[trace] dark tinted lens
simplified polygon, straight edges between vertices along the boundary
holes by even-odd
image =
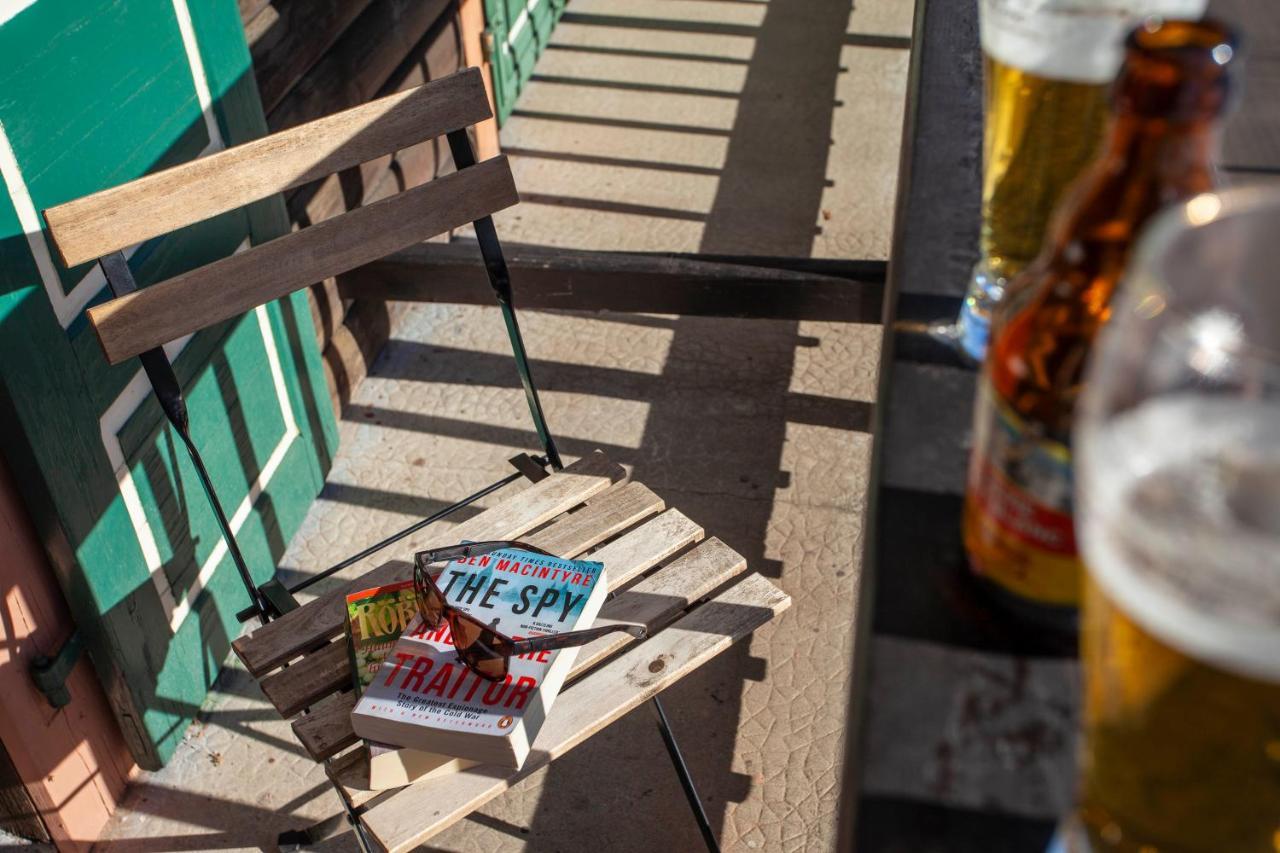
[[[450,623],[454,644],[464,662],[479,675],[490,680],[500,680],[506,675],[508,659],[504,649],[505,643],[496,633],[479,623],[470,619],[459,616],[450,618]]]
[[[415,567],[415,590],[418,608],[428,626],[436,629],[440,624],[443,616],[445,604],[434,583],[430,581],[427,571],[420,567]]]

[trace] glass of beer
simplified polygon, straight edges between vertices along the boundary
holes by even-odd
[[[1080,626],[1084,680],[1082,778],[1070,847],[1090,851],[1280,851],[1280,191],[1248,188],[1198,196],[1158,217],[1145,236],[1090,364],[1074,430],[1078,449],[1077,522],[1088,577]]]

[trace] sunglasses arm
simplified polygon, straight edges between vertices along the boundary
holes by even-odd
[[[513,641],[511,649],[512,656],[584,645],[598,638],[614,632],[624,632],[635,638],[644,638],[648,633],[643,625],[629,624],[615,624],[576,631],[560,633]]]
[[[535,546],[515,540],[492,540],[494,541],[471,542],[452,546],[417,552],[415,556],[415,562],[421,569],[433,563],[484,555],[503,549],[519,549],[547,556],[553,555]]]

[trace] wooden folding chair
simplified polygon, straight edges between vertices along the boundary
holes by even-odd
[[[707,845],[717,844],[656,694],[788,607],[790,599],[758,575],[736,581],[746,561],[714,537],[703,542],[703,530],[639,483],[627,483],[623,470],[598,452],[564,468],[545,420],[512,303],[512,287],[490,214],[518,201],[506,158],[476,162],[466,128],[491,116],[479,71],[471,70],[45,210],[49,232],[67,267],[98,259],[115,298],[89,310],[89,319],[111,364],[138,356],[167,418],[187,448],[251,603],[239,616],[262,624],[232,644],[240,658],[313,758],[325,764],[362,849],[409,850],[644,701],[652,701],[665,744]],[[488,278],[502,311],[543,454],[514,458],[516,472],[289,588],[277,578],[255,585],[189,428],[183,393],[163,344],[470,222],[475,229]],[[605,562],[615,594],[600,618],[645,623],[651,638],[641,643],[624,634],[607,637],[583,649],[567,687],[520,774],[479,767],[440,780],[374,795],[359,783],[365,754],[351,728],[351,672],[344,637],[346,592],[409,576],[407,560],[390,561],[300,607],[294,594],[523,477],[534,483],[439,537],[438,546],[458,541],[523,537],[550,552],[570,557],[585,553]],[[446,136],[458,172],[139,290],[121,251],[126,247],[441,135]]]

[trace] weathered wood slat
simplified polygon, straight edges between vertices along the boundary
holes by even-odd
[[[714,537],[648,577],[607,604],[594,624],[621,622],[644,624],[652,635],[669,623],[684,609],[731,580],[746,569],[746,560]],[[368,764],[363,759],[365,754],[362,750],[336,760],[329,771],[346,789],[344,793],[352,804],[358,806],[368,802],[380,792],[364,790]],[[624,649],[641,641],[624,634],[602,638],[581,649],[565,684],[570,685],[587,674],[595,665]]]
[[[320,58],[365,8],[371,0],[285,0],[263,9],[246,30],[257,83],[264,113],[269,113]]]
[[[260,681],[260,687],[282,717],[292,717],[322,697],[351,686],[351,669],[347,641],[341,637],[318,650],[307,654],[294,664],[269,675]]]
[[[517,537],[576,506],[625,476],[624,469],[596,451],[472,518],[439,534],[441,540],[430,544],[446,545],[466,539],[479,540]],[[401,560],[388,563],[344,584],[305,606],[289,613],[235,640],[231,645],[252,676],[259,677],[341,632],[345,623],[345,596],[350,592],[409,577],[412,564]]]
[[[270,0],[237,0],[238,10],[241,16],[242,24],[247,26],[270,2]]]
[[[383,156],[296,190],[288,198],[289,213],[295,222],[305,225],[312,224],[363,203],[367,203],[406,187],[423,183],[441,171],[436,160],[449,161],[448,146],[440,139],[401,150],[393,157]],[[457,23],[443,15],[397,68],[383,63],[385,49],[378,50],[372,64],[377,66],[366,97],[382,96],[422,85],[430,80],[442,79],[464,65],[455,35],[449,32]],[[335,92],[335,98],[317,106],[319,116],[355,105],[358,101]],[[337,55],[343,52],[347,35],[331,51]],[[487,159],[498,152],[480,150],[480,159]],[[360,73],[368,73],[371,62],[360,65]],[[374,9],[366,14],[378,15]],[[359,30],[359,22],[351,28]]]
[[[702,528],[677,511],[670,510],[600,549],[590,558],[605,561],[611,588],[620,589],[641,574],[687,546],[700,540],[704,534]],[[349,716],[355,702],[354,694],[349,691],[337,696],[331,696],[313,706],[310,713],[295,720],[293,726],[294,734],[311,755],[318,760],[327,758],[356,742]],[[601,618],[609,618],[620,597],[604,605]],[[631,639],[622,634],[623,641]]]
[[[572,552],[574,556],[599,543],[643,519],[663,510],[665,506],[663,500],[641,483],[630,482],[601,497],[546,529],[526,538],[528,543],[554,554],[567,556]]]
[[[880,265],[854,264],[858,278],[838,277],[811,271],[797,271],[747,263],[643,253],[605,252],[508,246],[505,255],[521,306],[540,309],[604,310],[786,319],[816,319],[855,322],[879,322],[883,289],[883,270]],[[481,256],[475,246],[462,243],[413,246],[345,274],[338,281],[343,297],[485,305],[491,298]]]
[[[530,538],[531,543],[564,557],[575,557],[604,538],[661,510],[663,501],[640,483],[626,483],[619,489],[607,490],[580,511],[566,515]],[[283,717],[291,717],[327,694],[348,688],[353,683],[346,641],[341,637],[321,650],[309,653],[295,664],[261,679],[262,690]]]
[[[44,212],[51,236],[66,266],[70,267],[191,224],[416,143],[478,122],[491,115],[480,72],[472,68],[415,89],[394,94],[307,124],[189,162],[50,208]]]
[[[362,821],[377,842],[392,853],[408,850],[449,826],[527,776],[534,773],[631,710],[668,687],[773,618],[789,606],[791,598],[759,575],[751,575],[634,649],[595,672],[559,698],[522,770],[507,777],[495,776],[492,767],[479,767],[405,788],[370,807],[362,816]]]
[[[407,245],[473,221],[519,201],[506,157],[498,157],[308,228],[287,235],[90,309],[89,318],[109,362],[113,364],[231,317]]]
[[[268,126],[274,132],[296,126],[321,116],[365,102],[374,97],[450,4],[451,0],[379,0],[366,8],[316,64],[298,82],[276,108],[267,113]]]
[[[597,549],[588,558],[605,564],[611,593],[619,590],[641,573],[659,564],[692,543],[701,541],[705,534],[703,528],[676,509],[669,509],[656,518]]]
[[[317,761],[322,761],[335,755],[356,743],[358,739],[352,727],[350,715],[356,704],[356,698],[353,690],[327,696],[313,704],[307,713],[295,719],[291,725],[295,736],[311,758]]]
[[[747,560],[717,538],[713,537],[619,595],[605,606],[595,624],[630,622],[645,624],[651,634],[677,616],[679,612],[713,591],[746,569]],[[620,633],[603,637],[581,649],[573,671],[579,675],[636,641],[627,635]]]

